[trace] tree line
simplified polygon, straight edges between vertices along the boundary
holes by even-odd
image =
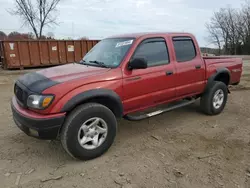
[[[234,55],[250,55],[250,1],[246,1],[240,9],[236,9],[229,7],[225,8],[221,8],[218,12],[215,12],[210,21],[206,25],[209,34],[208,41],[213,44],[217,46],[219,54]]]
[[[1,31],[0,32],[0,41],[9,40],[37,40],[36,36],[31,32],[25,33],[20,33],[16,31],[10,32],[12,33],[6,34],[5,32]],[[40,40],[55,40],[57,39],[54,34],[53,32],[48,32],[47,35],[43,35],[38,38]],[[77,38],[77,40],[89,40],[89,38],[85,36]],[[69,37],[65,37],[64,40],[74,40],[73,38]]]
[[[14,31],[8,34],[4,33],[6,32],[0,31],[0,41],[3,40],[34,40],[36,39],[35,35],[31,32],[25,33],[20,33],[16,31]],[[38,39],[49,40],[54,40],[54,34],[51,32],[50,31],[47,35],[47,36],[43,35]]]

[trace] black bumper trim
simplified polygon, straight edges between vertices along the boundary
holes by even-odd
[[[64,121],[65,117],[65,115],[60,116],[55,118],[45,119],[36,119],[28,117],[25,116],[18,112],[18,111],[14,106],[12,103],[11,106],[13,117],[14,120],[19,129],[20,129],[25,133],[30,136],[41,139],[50,140],[56,139],[58,135],[60,129]],[[38,134],[37,135],[31,132],[30,129],[37,131]]]

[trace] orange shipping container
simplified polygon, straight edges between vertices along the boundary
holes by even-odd
[[[22,69],[28,67],[37,67],[57,65],[70,63],[80,61],[83,57],[93,46],[99,42],[98,40],[32,40],[28,41],[0,41],[0,60],[4,69],[13,69],[17,68]]]

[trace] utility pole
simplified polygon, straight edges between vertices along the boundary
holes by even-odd
[[[72,38],[74,39],[75,38],[74,27],[74,23],[72,21]]]

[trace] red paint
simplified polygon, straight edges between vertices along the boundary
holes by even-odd
[[[63,82],[47,89],[42,93],[47,94],[54,94],[55,98],[52,105],[48,108],[42,111],[36,111],[42,114],[55,114],[59,113],[63,106],[73,97],[78,94],[92,89],[101,88],[109,89],[115,91],[120,97],[122,101],[124,109],[124,115],[128,113],[137,111],[161,104],[181,99],[185,97],[191,97],[203,93],[208,78],[215,72],[217,68],[228,68],[231,73],[230,85],[240,81],[242,70],[242,60],[237,58],[201,57],[201,53],[197,41],[193,35],[185,33],[155,33],[153,34],[136,34],[117,36],[115,37],[134,37],[135,41],[123,61],[118,68],[111,69],[94,67],[90,67],[75,64],[60,66],[40,71],[38,72],[53,80]],[[161,37],[165,39],[168,47],[170,62],[169,64],[155,67],[150,67],[146,69],[128,70],[128,63],[136,48],[143,40],[152,37]],[[192,60],[188,62],[180,63],[176,61],[172,38],[176,36],[192,37],[198,55]],[[25,110],[18,107],[22,114],[32,116],[47,117],[47,115],[39,115],[30,111]],[[166,71],[172,71],[174,74],[170,76],[166,76]],[[201,68],[199,69],[195,68],[198,64]],[[15,102],[15,106],[18,104]]]
[[[242,74],[243,69],[242,64],[242,59],[240,58],[234,58],[222,57],[218,58],[214,57],[205,57],[203,58],[207,67],[207,72],[206,79],[208,79],[211,75],[211,74],[215,72],[215,69],[227,67],[231,74],[231,78],[230,82],[231,84],[234,83],[239,82]],[[239,70],[236,72],[234,72],[234,70]]]
[[[18,104],[15,97],[12,98],[12,103],[15,108],[19,113],[25,117],[28,117],[34,119],[48,119],[60,117],[65,116],[66,113],[51,114],[47,115],[42,115],[37,113],[30,110],[24,109]]]

